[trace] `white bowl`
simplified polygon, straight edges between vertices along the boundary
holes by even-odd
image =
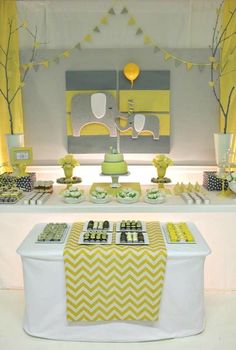
[[[132,198],[133,197],[127,197],[123,198],[117,195],[116,198],[118,202],[126,204],[138,202],[140,197],[140,196],[138,191],[134,191],[136,194],[136,196]]]
[[[229,187],[235,194],[236,192],[236,181],[230,181],[229,183]]]
[[[81,195],[81,196],[77,198],[71,197],[63,197],[64,202],[65,202],[69,204],[76,204],[81,202],[85,200],[85,196],[83,195]]]
[[[104,198],[99,199],[92,196],[90,196],[90,201],[97,204],[103,204],[107,203],[111,201],[112,197],[108,195],[109,196],[107,196]]]
[[[146,203],[153,204],[159,204],[164,202],[165,201],[165,197],[163,196],[164,197],[159,197],[155,199],[148,198],[147,196],[144,196],[144,200]]]

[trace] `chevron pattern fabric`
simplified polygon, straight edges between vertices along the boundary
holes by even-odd
[[[64,257],[66,288],[67,318],[68,322],[97,321],[131,320],[153,321],[158,320],[162,292],[164,280],[167,253],[159,222],[148,222],[147,227],[150,244],[147,246],[123,246],[114,244],[115,238],[115,233],[113,233],[113,244],[100,246],[98,245],[78,245],[79,237],[84,223],[74,223],[64,249]]]

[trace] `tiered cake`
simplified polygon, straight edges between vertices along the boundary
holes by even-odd
[[[120,153],[119,154],[117,150],[112,147],[111,146],[109,152],[105,154],[104,161],[101,166],[102,168],[102,174],[107,175],[119,175],[126,174],[128,171],[127,163],[124,160],[123,154]]]

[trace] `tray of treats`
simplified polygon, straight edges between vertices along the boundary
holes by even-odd
[[[0,204],[14,204],[18,202],[23,196],[23,191],[17,188],[5,189],[7,188],[2,188],[0,191]]]
[[[104,204],[111,201],[112,200],[112,196],[110,196],[106,190],[104,188],[100,187],[96,187],[94,191],[91,192],[90,196],[90,200],[95,203],[100,204]]]
[[[139,201],[140,195],[141,194],[137,191],[132,189],[126,188],[122,190],[121,189],[118,193],[117,191],[116,197],[117,201],[124,204],[131,204],[136,202]]]
[[[23,204],[26,205],[41,205],[47,201],[51,195],[51,193],[45,192],[33,192],[35,191],[28,193],[24,196]]]
[[[53,191],[53,181],[35,181],[34,184],[34,189],[36,192],[47,193],[52,193]]]
[[[95,230],[97,231],[92,230],[88,230],[86,231],[82,231],[80,235],[79,242],[78,241],[79,244],[92,245],[104,245],[111,244],[112,242],[112,232],[109,232],[105,230]]]
[[[168,222],[164,224],[161,224],[162,230],[166,239],[167,243],[172,244],[195,244],[196,242],[194,236],[190,230],[187,224],[188,223],[182,222],[174,223],[172,222]]]
[[[122,231],[116,233],[116,244],[121,245],[131,245],[129,246],[147,245],[149,244],[149,240],[147,232],[135,231]]]
[[[146,232],[146,223],[142,221],[128,220],[122,220],[121,222],[117,222],[116,225],[116,230],[117,232],[124,231],[129,231]]]
[[[101,231],[112,232],[113,230],[113,222],[105,220],[106,221],[96,221],[90,220],[86,222],[85,222],[83,227],[83,231]]]
[[[69,225],[65,223],[48,223],[44,228],[42,232],[39,234],[35,243],[49,244],[53,244],[64,243],[66,237],[69,230]]]

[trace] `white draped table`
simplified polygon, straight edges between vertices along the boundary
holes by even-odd
[[[196,239],[196,244],[167,244],[167,261],[164,287],[158,322],[125,321],[119,322],[88,322],[73,324],[68,324],[66,318],[66,310],[64,267],[63,254],[64,244],[35,244],[36,238],[41,231],[45,224],[39,224],[35,226],[17,250],[22,259],[23,266],[25,297],[25,314],[23,327],[27,333],[34,336],[53,339],[66,340],[106,342],[122,342],[147,341],[193,335],[203,331],[205,326],[204,319],[204,265],[205,257],[210,253],[210,249],[194,224],[188,223]]]

